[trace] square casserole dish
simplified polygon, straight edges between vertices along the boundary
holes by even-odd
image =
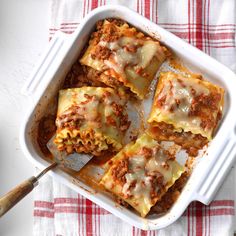
[[[21,147],[29,160],[36,166],[41,169],[45,168],[50,164],[43,157],[36,141],[35,133],[39,119],[43,116],[45,111],[50,103],[54,102],[60,87],[67,73],[80,54],[95,27],[97,21],[108,18],[119,18],[127,22],[150,36],[159,40],[174,52],[189,69],[201,74],[206,78],[212,82],[219,85],[225,89],[225,104],[223,117],[214,139],[209,145],[204,155],[196,164],[190,177],[178,199],[169,211],[165,214],[161,216],[153,215],[146,218],[142,218],[134,212],[123,207],[117,207],[113,199],[101,192],[96,192],[89,186],[75,179],[64,171],[58,169],[49,172],[55,179],[61,182],[128,223],[136,227],[146,230],[150,230],[159,229],[168,226],[179,218],[187,207],[193,201],[199,201],[205,204],[209,204],[220,186],[224,178],[233,164],[236,152],[236,123],[234,107],[236,104],[236,75],[228,68],[189,44],[135,12],[125,7],[116,5],[97,8],[85,17],[77,29],[72,35],[68,35],[58,32],[50,42],[48,49],[42,57],[32,74],[27,84],[23,88],[22,93],[32,98],[32,105],[25,119],[20,136]]]

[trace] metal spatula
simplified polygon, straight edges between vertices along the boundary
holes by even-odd
[[[0,198],[0,217],[2,216],[14,206],[37,186],[38,184],[39,179],[50,170],[54,168],[59,165],[73,170],[78,171],[93,157],[85,154],[80,154],[74,153],[69,155],[65,152],[62,152],[58,151],[56,146],[53,141],[54,137],[54,136],[48,141],[47,146],[50,151],[53,155],[54,159],[55,162],[54,162],[40,173],[36,176],[33,176],[23,182],[10,191],[6,194]]]

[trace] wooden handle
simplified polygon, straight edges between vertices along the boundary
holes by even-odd
[[[36,186],[38,182],[37,178],[33,176],[32,177],[25,181],[20,184],[10,191],[5,195],[0,198],[0,217],[2,216],[15,205],[23,198],[29,193],[33,190],[34,186]]]

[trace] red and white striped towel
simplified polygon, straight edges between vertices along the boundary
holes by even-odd
[[[221,235],[233,235],[234,223],[235,178],[233,169],[212,203],[208,207],[198,202],[193,202],[178,221],[163,230],[155,231],[143,231],[129,225],[70,189],[47,176],[42,179],[39,186],[35,189],[34,196],[34,236],[48,236],[59,235],[68,236],[79,235],[83,236],[90,235],[114,236],[147,235],[174,235],[178,236],[183,235]],[[51,0],[51,15],[50,38],[58,30],[68,33],[72,33],[76,28],[78,24],[87,13],[96,7],[107,4],[121,4],[135,10],[146,17],[197,47],[226,65],[236,72],[236,2],[232,0],[219,1],[205,0],[132,0],[128,1],[122,0]]]

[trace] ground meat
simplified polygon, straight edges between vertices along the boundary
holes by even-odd
[[[191,93],[194,97],[196,94],[196,90],[192,88],[191,89]]]
[[[179,145],[187,151],[190,156],[196,156],[198,155],[198,151],[204,147],[208,142],[207,138],[202,136],[199,134],[193,134],[190,132],[175,132],[174,129],[173,125],[169,124],[167,124],[164,122],[157,122],[159,123],[155,123],[152,127],[149,127],[149,133],[158,141],[173,141],[177,144]]]
[[[219,93],[211,93],[208,95],[201,94],[199,95],[194,97],[194,99],[191,104],[190,110],[188,114],[190,116],[197,116],[201,118],[201,127],[204,129],[211,129],[217,126],[218,119],[215,119],[214,114],[215,116],[215,111],[218,110],[219,103],[221,99],[221,94]]]
[[[129,44],[124,46],[124,50],[128,52],[135,53],[137,50],[137,46]]]
[[[109,59],[110,56],[112,52],[110,49],[99,45],[97,45],[94,52],[91,55],[92,59],[105,60]]]
[[[51,155],[51,154],[47,147],[47,144],[50,139],[56,131],[56,127],[55,122],[56,116],[54,115],[49,115],[41,118],[41,120],[39,121],[37,137],[37,141],[40,147],[40,148],[45,156],[50,157]]]
[[[137,67],[136,71],[135,69],[136,74],[141,75],[142,77],[143,72],[143,68],[141,67]]]
[[[122,184],[124,185],[126,182],[125,174],[128,172],[128,159],[126,159],[119,161],[119,162],[112,170],[112,174],[113,178],[117,180]]]
[[[93,33],[92,33],[90,41],[91,42],[95,43],[93,44],[96,45],[100,42],[100,39],[102,35],[102,31],[100,30],[98,31],[97,31]]]
[[[108,87],[108,86],[116,89],[117,88],[123,87],[122,83],[116,79],[110,76],[106,75],[102,72],[96,70],[90,67],[84,66],[83,65],[83,70],[87,77],[87,80],[93,85],[91,86],[100,87]]]
[[[89,67],[85,66],[81,66],[79,63],[79,61],[76,61],[69,72],[66,76],[63,86],[64,89],[71,88],[76,88],[85,86],[104,87],[106,86],[103,82],[99,80],[99,75],[100,77],[101,72],[95,70]]]
[[[101,30],[103,25],[103,22],[105,21],[101,20],[97,22],[96,25],[96,30]]]
[[[117,104],[118,103],[112,102],[112,104],[111,105],[116,116],[120,116],[122,114],[123,108],[122,106]]]
[[[172,154],[170,150],[163,150],[164,153],[167,158],[167,160],[175,160],[175,156],[176,154],[174,151]]]
[[[85,119],[83,115],[79,114],[81,113],[81,107],[76,105],[73,106],[64,112],[67,114],[63,114],[58,117],[56,121],[57,128],[62,128],[66,127],[69,128],[74,129],[79,126],[84,119]]]
[[[128,120],[128,115],[126,114],[127,115],[122,115],[120,118],[120,127],[119,127],[121,131],[125,131],[124,132],[130,127],[131,121]]]
[[[123,26],[121,25],[127,24],[124,20],[112,18],[105,19],[108,21],[111,23],[112,23],[118,26]]]
[[[186,172],[181,175],[181,176],[169,190],[163,196],[151,209],[149,215],[154,214],[161,214],[167,212],[172,206],[178,198],[180,194],[188,179],[190,173]]]
[[[158,196],[159,191],[156,190],[157,186],[158,186],[159,190],[162,189],[163,189],[163,182],[164,178],[163,176],[160,172],[156,171],[155,174],[151,175],[152,179],[151,184],[151,193],[150,191],[151,198],[159,197]]]
[[[76,61],[72,66],[71,70],[70,70],[66,76],[63,86],[64,89],[71,88],[75,88],[85,86],[89,86],[90,84],[90,82],[87,77],[83,70],[82,66],[79,63],[79,61]]]
[[[151,157],[153,154],[153,152],[151,148],[143,147],[139,152],[138,154],[142,155],[147,158]]]
[[[185,88],[186,86],[184,83],[184,81],[180,79],[177,79],[178,83],[180,84],[182,88]]]
[[[91,85],[89,86],[98,87],[106,87],[106,86],[100,78],[101,74],[101,72],[96,70],[92,68],[87,66],[83,66],[82,69],[83,67],[83,72],[86,76],[88,81],[89,81]]]
[[[104,26],[103,26],[102,30],[100,31],[102,31],[102,35],[101,39],[104,41],[109,42],[113,42],[118,40],[120,36],[118,30],[114,24],[108,24]]]
[[[115,78],[110,76],[106,76],[106,80],[107,82],[104,81],[104,83],[105,83],[109,86],[115,88],[123,87],[123,84]]]
[[[116,127],[117,123],[116,125],[116,120],[111,116],[107,116],[106,118],[107,124],[111,125],[112,126]]]
[[[155,105],[160,108],[162,108],[165,104],[167,96],[165,95],[157,99],[156,104]]]

